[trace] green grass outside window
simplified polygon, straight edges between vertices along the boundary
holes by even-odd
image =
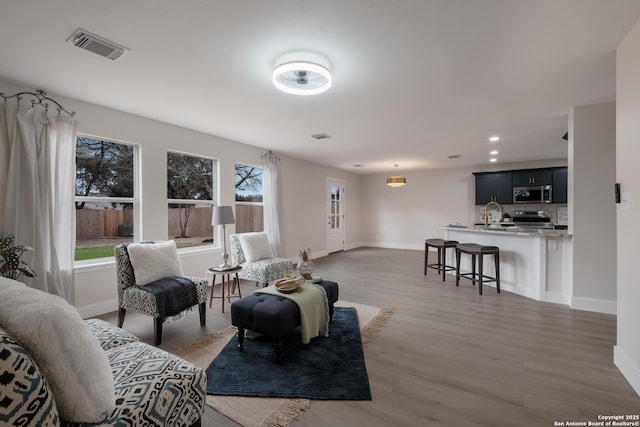
[[[75,261],[108,257],[113,257],[115,245],[107,245],[103,246],[88,248],[76,248],[75,253]],[[190,245],[178,244],[178,248],[188,247]]]

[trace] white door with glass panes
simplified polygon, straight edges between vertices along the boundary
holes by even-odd
[[[344,250],[344,210],[345,206],[344,201],[344,189],[345,185],[344,181],[331,178],[327,178],[327,195],[328,199],[327,208],[327,251],[330,253]]]

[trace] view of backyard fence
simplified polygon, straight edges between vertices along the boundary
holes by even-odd
[[[111,248],[120,243],[133,241],[133,211],[129,209],[119,210],[97,209],[76,209],[76,245],[77,249],[101,247],[107,246]],[[179,247],[213,244],[214,231],[211,224],[212,206],[202,206],[192,205],[190,209],[184,235],[181,234],[180,219],[184,214],[185,208],[169,208],[168,216],[169,230],[168,228],[169,239],[174,239]],[[238,233],[263,230],[263,205],[237,204],[235,208],[235,232]],[[109,248],[105,251],[109,254]]]

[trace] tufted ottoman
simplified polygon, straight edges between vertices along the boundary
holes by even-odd
[[[231,303],[231,323],[238,328],[238,350],[243,352],[243,343],[245,335],[245,329],[261,333],[273,339],[275,354],[275,360],[278,364],[282,359],[282,339],[294,331],[300,324],[300,316],[298,305],[293,301],[283,296],[268,294],[255,293]],[[321,281],[317,284],[324,288],[327,295],[331,322],[334,310],[334,304],[339,298],[338,283],[331,281]]]

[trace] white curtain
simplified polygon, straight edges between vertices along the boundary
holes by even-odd
[[[280,257],[284,256],[280,227],[281,211],[281,207],[279,177],[279,157],[270,152],[262,156],[263,174],[263,198],[264,220],[264,230],[269,236],[273,252],[276,257]]]
[[[75,144],[78,125],[74,118],[63,114],[49,113],[41,106],[31,107],[29,101],[20,102],[9,98],[0,107],[0,163],[0,195],[4,195],[0,205],[1,233],[15,235],[15,243],[34,247],[33,257],[29,262],[37,274],[36,278],[20,277],[30,286],[62,297],[74,304],[73,267],[75,236],[75,214],[74,210],[75,178]]]

